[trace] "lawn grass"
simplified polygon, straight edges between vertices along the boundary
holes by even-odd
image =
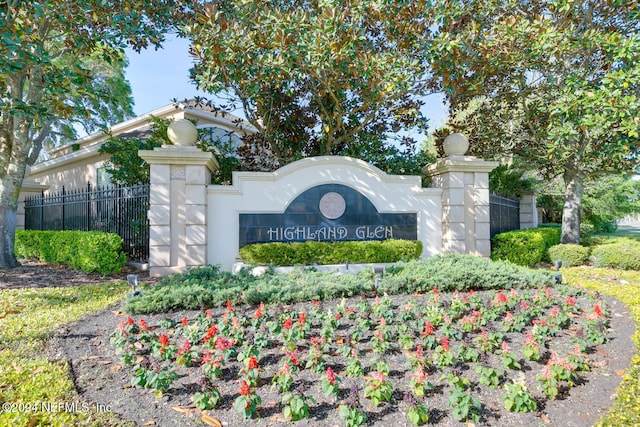
[[[569,284],[597,291],[617,298],[627,306],[636,323],[636,331],[633,338],[638,350],[624,376],[623,381],[619,387],[617,398],[609,412],[599,421],[598,426],[640,426],[640,286],[640,271],[629,271],[580,267],[572,268],[562,269],[563,275]]]
[[[0,291],[0,391],[0,402],[15,405],[0,411],[0,425],[23,426],[48,425],[53,426],[88,425],[102,426],[118,424],[111,413],[97,413],[85,403],[81,402],[70,380],[66,362],[47,359],[46,342],[61,325],[79,320],[123,299],[128,289],[126,284],[106,284],[79,287],[5,290]],[[58,407],[50,403],[77,404],[77,411],[54,410]]]

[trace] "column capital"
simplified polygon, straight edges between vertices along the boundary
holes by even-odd
[[[144,160],[151,165],[197,165],[204,166],[210,171],[214,171],[219,168],[219,164],[212,153],[203,151],[196,147],[190,146],[178,146],[164,145],[161,147],[157,147],[152,150],[139,150],[138,154]]]
[[[454,155],[444,158],[438,160],[435,164],[429,165],[423,168],[423,172],[429,176],[434,176],[452,172],[480,172],[489,173],[499,165],[499,162],[493,161],[486,161],[473,156]]]

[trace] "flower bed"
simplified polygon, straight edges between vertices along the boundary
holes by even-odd
[[[539,411],[547,402],[567,395],[586,378],[586,371],[601,362],[595,348],[607,339],[605,333],[609,321],[605,304],[591,295],[568,287],[549,289],[473,292],[442,295],[437,291],[407,297],[364,299],[299,304],[295,307],[261,305],[249,311],[237,309],[230,304],[223,310],[208,311],[192,318],[166,319],[151,326],[142,318],[123,321],[110,337],[123,364],[131,369],[131,385],[155,390],[158,396],[190,390],[196,407],[233,425],[241,424],[241,418],[254,418],[252,424],[265,425],[274,419],[297,420],[309,417],[322,420],[322,425],[359,425],[367,420],[369,424],[382,420],[391,412],[401,413],[410,424],[455,420],[475,422],[507,416],[511,412]]]

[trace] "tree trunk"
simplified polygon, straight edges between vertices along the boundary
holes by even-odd
[[[584,189],[582,179],[578,171],[574,169],[566,169],[564,175],[564,180],[566,187],[562,218],[561,243],[566,244],[580,244],[580,215],[582,198]]]
[[[15,235],[16,225],[16,209],[12,209],[4,206],[0,209],[0,233],[1,237],[0,242],[0,269],[13,268],[19,265],[14,252]]]

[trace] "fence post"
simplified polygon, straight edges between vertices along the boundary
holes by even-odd
[[[521,196],[520,203],[520,229],[532,228],[536,228],[538,225],[538,218],[536,202],[536,197],[535,193],[526,193]]]
[[[442,232],[443,252],[467,253],[485,257],[490,257],[490,206],[488,180],[488,173],[498,166],[498,162],[485,161],[465,154],[469,146],[468,140],[463,134],[451,134],[444,140],[444,149],[446,157],[427,167],[424,172],[432,177],[434,186],[443,188],[442,203]]]
[[[91,213],[91,186],[90,182],[87,182],[86,199],[85,215],[86,219],[86,229],[87,231],[91,231],[91,221],[90,217]]]

